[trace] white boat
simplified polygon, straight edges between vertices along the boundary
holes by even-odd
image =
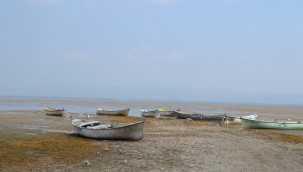
[[[159,111],[157,110],[153,110],[141,109],[141,115],[142,117],[146,117],[159,118],[160,116],[159,112],[158,114]]]
[[[56,109],[48,107],[45,107],[44,110],[46,114],[46,115],[55,116],[63,116],[64,114],[64,110],[65,112],[64,108],[62,109]]]
[[[225,124],[241,124],[241,118],[249,119],[254,120],[256,119],[258,115],[254,114],[252,115],[251,115],[240,117],[226,116],[225,120]]]
[[[128,116],[129,112],[130,109],[114,110],[107,110],[99,108],[97,108],[97,115],[104,115],[119,116]]]
[[[72,124],[76,133],[76,134],[80,135],[84,137],[103,140],[139,140],[143,138],[144,121],[142,121],[131,123],[108,123],[90,120],[74,119],[73,121],[72,119]]]
[[[303,130],[303,120],[269,120],[271,121],[263,120],[253,120],[245,118],[242,117],[241,120],[242,126],[245,128],[265,129],[272,129],[291,130]]]

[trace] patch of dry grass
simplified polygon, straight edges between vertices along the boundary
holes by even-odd
[[[187,126],[208,126],[210,125],[206,122],[196,121],[189,121],[184,124]]]
[[[303,137],[293,135],[289,135],[280,133],[268,133],[270,134],[266,134],[266,135],[269,139],[282,141],[286,142],[295,143],[303,143]]]
[[[34,135],[26,136],[22,136],[11,138],[5,141],[0,141],[1,146],[0,149],[0,168],[5,169],[11,169],[23,167],[28,167],[28,164],[39,164],[39,160],[47,158],[55,162],[69,164],[78,161],[80,157],[86,158],[96,154],[96,153],[102,146],[94,144],[92,140],[70,135],[66,135],[62,133],[49,133],[47,134]]]

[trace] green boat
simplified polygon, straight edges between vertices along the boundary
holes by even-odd
[[[286,121],[279,121],[275,120],[271,121],[251,120],[253,119],[239,118],[241,119],[241,123],[244,128],[248,128],[263,129],[277,129],[288,130],[292,130],[303,129],[303,121],[294,121],[290,120]]]

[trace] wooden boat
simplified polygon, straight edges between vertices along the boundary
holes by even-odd
[[[141,115],[142,117],[146,117],[159,118],[160,116],[159,112],[158,114],[159,111],[157,110],[153,110],[141,109]]]
[[[241,123],[244,128],[248,128],[263,129],[279,129],[288,130],[299,129],[303,129],[303,119],[302,121],[284,120],[285,121],[277,120],[268,121],[262,120],[254,120],[241,117]]]
[[[99,108],[97,108],[97,115],[104,115],[119,116],[128,116],[129,111],[130,109],[114,110],[107,110]]]
[[[224,121],[225,115],[213,115],[213,116],[201,114],[193,113],[187,113],[179,111],[175,111],[176,115],[176,118],[182,119],[186,119],[189,118],[193,120],[208,121],[215,120]]]
[[[80,135],[84,137],[103,140],[139,140],[143,138],[144,121],[142,121],[131,123],[108,123],[96,121],[78,119],[74,119],[73,121],[72,119],[72,124],[76,133],[76,134]]]
[[[176,114],[174,110],[166,110],[161,108],[157,110],[159,111],[157,112],[161,115],[160,116],[175,117],[176,117]],[[181,110],[176,110],[179,111]]]
[[[225,124],[241,124],[241,120],[240,118],[242,117],[227,116],[225,118]],[[252,115],[244,116],[241,118],[252,119],[252,120],[256,119],[257,115],[255,114]]]
[[[64,110],[65,112],[64,108],[62,109],[56,109],[48,107],[45,107],[44,110],[46,114],[46,115],[55,116],[63,116],[64,114]]]

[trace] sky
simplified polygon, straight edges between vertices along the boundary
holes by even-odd
[[[186,0],[11,0],[9,1],[0,1],[0,68],[0,95],[7,96],[41,96],[64,97],[166,100],[176,100],[222,102],[238,102],[303,104],[303,13],[302,9],[303,1],[299,0]]]

